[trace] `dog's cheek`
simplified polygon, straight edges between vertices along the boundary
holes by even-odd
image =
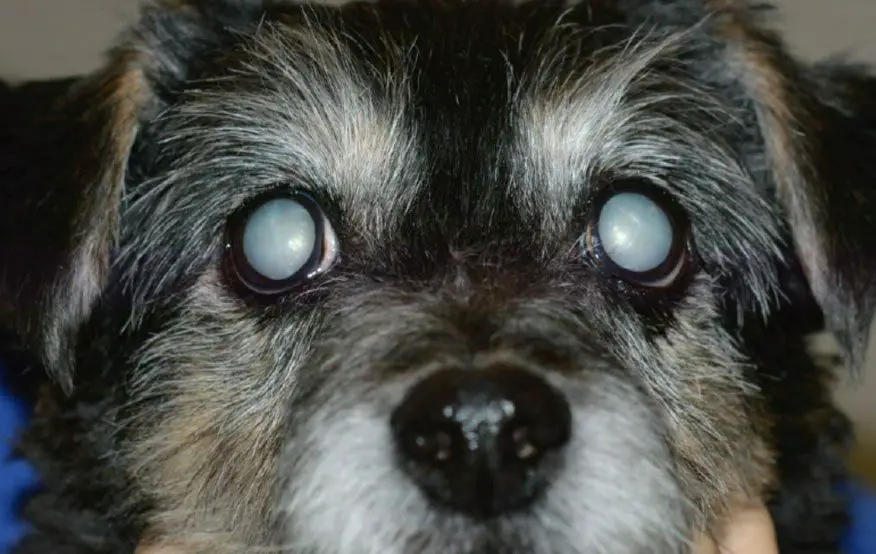
[[[675,313],[675,321],[663,335],[652,341],[641,341],[627,351],[630,361],[664,424],[668,440],[676,461],[679,481],[685,495],[695,508],[702,528],[710,528],[739,498],[762,498],[775,482],[775,455],[771,437],[771,424],[760,391],[750,380],[750,362],[741,354],[735,341],[720,324],[720,318],[705,284],[700,282],[694,289],[696,294],[683,303]]]
[[[193,290],[180,317],[145,343],[134,360],[136,371],[133,399],[140,406],[132,419],[135,432],[126,449],[129,466],[135,480],[155,508],[147,523],[152,538],[194,545],[197,552],[230,553],[276,543],[272,533],[278,483],[277,471],[288,404],[295,391],[297,359],[307,341],[271,332],[224,292],[212,276],[207,276]],[[298,345],[287,349],[278,348],[279,343]]]

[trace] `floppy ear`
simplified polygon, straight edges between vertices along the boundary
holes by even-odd
[[[147,92],[142,71],[115,61],[109,68],[84,79],[24,84],[4,92],[0,104],[0,195],[0,315],[29,348],[39,353],[48,370],[66,387],[71,386],[71,352],[78,327],[87,319],[108,280],[110,252],[119,228],[119,213],[127,160],[136,133],[139,111]]]
[[[144,10],[140,22],[111,54],[103,69],[83,78],[0,86],[0,322],[19,337],[25,348],[39,355],[48,372],[68,390],[72,387],[73,355],[77,333],[108,285],[114,246],[119,232],[121,207],[129,158],[141,123],[154,116],[163,100],[184,82],[190,61],[224,23],[208,28],[204,18],[222,2],[202,0],[165,0]]]
[[[838,339],[850,367],[858,368],[866,355],[869,330],[876,306],[876,78],[864,68],[839,64],[808,66],[791,58],[775,35],[759,26],[754,13],[729,7],[717,20],[729,65],[755,111],[761,150],[759,158],[752,166],[763,171],[765,180],[785,214],[795,253],[813,296],[821,308],[826,326]],[[734,5],[721,0],[712,0],[713,4]]]
[[[819,124],[811,131],[813,159],[816,170],[812,194],[799,200],[809,203],[809,221],[798,221],[798,225],[809,225],[819,234],[821,254],[804,256],[798,240],[798,249],[806,265],[811,287],[822,306],[828,324],[846,351],[850,365],[856,368],[862,364],[867,351],[867,343],[876,305],[876,77],[865,68],[837,65],[813,68],[812,76],[816,85],[811,89],[818,92],[817,116]]]

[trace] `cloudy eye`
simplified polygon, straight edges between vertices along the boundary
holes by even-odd
[[[301,194],[261,199],[238,214],[230,225],[229,252],[235,275],[246,287],[260,294],[277,294],[288,291],[296,285],[321,273],[331,267],[337,255],[337,242],[333,229],[317,203],[311,197]]]
[[[648,194],[632,191],[614,193],[603,202],[589,233],[586,248],[606,271],[617,277],[643,285],[658,287],[669,286],[681,274],[687,251],[685,247],[686,231],[664,204]]]

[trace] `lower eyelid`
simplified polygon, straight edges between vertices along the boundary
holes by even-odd
[[[314,273],[314,275],[322,273],[328,270],[337,260],[340,249],[339,240],[333,227],[327,217],[323,216],[323,227],[324,231],[323,244],[323,256],[321,261]]]
[[[686,265],[685,255],[682,254],[672,270],[664,277],[655,281],[648,282],[644,285],[652,288],[664,288],[673,284],[680,276]]]

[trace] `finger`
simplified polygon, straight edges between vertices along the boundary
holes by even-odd
[[[736,513],[728,525],[723,528],[719,539],[720,543],[718,553],[723,554],[778,554],[778,546],[773,522],[768,510],[764,505],[758,504]]]
[[[721,554],[716,543],[711,536],[705,533],[699,533],[696,538],[693,545],[692,554]]]

